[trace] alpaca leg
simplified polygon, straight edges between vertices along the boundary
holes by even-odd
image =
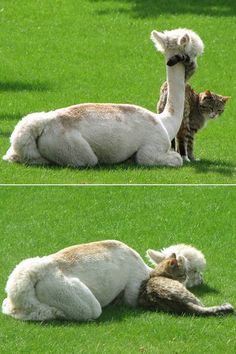
[[[165,152],[161,152],[153,148],[153,146],[147,145],[142,148],[137,152],[136,156],[136,160],[137,164],[141,165],[150,166],[164,166],[177,167],[182,166],[183,162],[181,156],[177,152],[169,150],[170,151]]]
[[[64,314],[59,310],[54,307],[38,302],[34,304],[34,306],[33,307],[31,303],[28,308],[24,309],[19,309],[14,306],[9,298],[7,298],[3,301],[2,308],[2,312],[5,314],[13,317],[20,320],[39,321],[43,321],[52,320],[58,318],[63,318]]]
[[[171,149],[174,151],[176,151],[176,138],[174,138],[173,140],[172,138],[171,145]]]
[[[96,156],[88,143],[82,136],[78,131],[58,131],[56,132],[52,132],[49,134],[43,134],[40,138],[38,143],[39,145],[39,149],[43,156],[45,156],[52,161],[62,166],[82,167],[85,166],[94,166],[99,162]]]
[[[138,286],[135,288],[129,286],[125,289],[124,296],[124,302],[129,306],[133,307],[137,306],[137,302],[139,290],[140,285],[140,283],[138,288]]]
[[[34,138],[35,137],[29,136],[27,143],[17,138],[13,138],[11,147],[7,151],[6,155],[3,156],[3,160],[11,162],[22,162],[31,165],[46,165],[50,164],[50,161],[41,156],[38,150],[36,142]]]
[[[58,274],[48,276],[40,281],[36,286],[36,291],[37,297],[41,302],[53,307],[57,309],[63,313],[65,319],[79,320],[82,321],[90,320],[98,318],[101,314],[102,310],[100,304],[87,286],[77,278],[72,278],[65,276],[60,272],[56,273]]]

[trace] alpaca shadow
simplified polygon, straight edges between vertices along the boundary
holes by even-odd
[[[37,81],[30,83],[19,81],[0,81],[0,92],[10,91],[11,92],[30,91],[48,91],[50,88],[47,82],[38,82]]]
[[[186,2],[179,0],[170,0],[166,1],[162,0],[114,0],[121,5],[114,8],[106,8],[106,0],[89,0],[94,3],[101,2],[104,8],[96,12],[101,15],[114,14],[115,12],[128,14],[136,18],[156,18],[161,15],[178,15],[191,14],[204,16],[219,17],[226,17],[228,16],[233,17],[236,13],[236,4],[235,0],[205,0],[204,4],[200,4],[198,0],[190,0]],[[123,4],[130,4],[129,8],[125,8]]]
[[[1,137],[6,138],[10,138],[12,132],[6,131],[4,132],[0,131],[0,139]]]
[[[124,162],[112,164],[98,164],[95,166],[76,167],[66,166],[60,166],[55,163],[52,162],[48,165],[28,165],[31,167],[37,169],[42,169],[42,166],[44,169],[53,170],[65,170],[65,167],[67,170],[74,171],[89,171],[87,170],[95,171],[99,173],[103,173],[105,171],[114,171],[112,172],[119,171],[132,171],[143,170],[145,171],[159,169],[157,170],[163,169],[168,170],[166,169],[173,170],[173,167],[163,166],[144,166],[136,164],[137,163]]]
[[[0,121],[3,120],[1,121],[6,120],[10,121],[12,120],[14,121],[15,120],[17,121],[21,119],[24,115],[21,113],[6,113],[2,112],[4,113],[0,113]],[[13,131],[13,128],[12,129]]]
[[[61,326],[66,327],[77,326],[81,326],[85,327],[93,325],[98,326],[102,324],[121,322],[125,318],[129,317],[130,318],[135,318],[138,316],[143,314],[144,310],[143,310],[139,308],[135,308],[135,309],[124,306],[126,305],[121,304],[119,305],[109,305],[106,307],[102,309],[102,313],[100,317],[98,319],[90,321],[86,321],[82,322],[73,320],[56,320],[41,322],[40,324],[43,325],[53,327],[59,327]],[[35,325],[39,325],[38,321],[31,321],[26,323],[30,323]]]
[[[214,160],[202,159],[202,160],[194,162],[193,161],[190,165],[194,168],[197,173],[205,173],[209,172],[218,173],[227,176],[231,176],[235,174],[236,172],[236,164],[233,164],[233,163],[220,160]]]
[[[173,170],[173,167],[163,166],[147,166],[137,165],[136,163],[127,161],[129,162],[121,162],[123,163],[101,165],[99,164],[95,166],[78,167],[62,166],[56,164],[52,162],[48,165],[29,165],[32,169],[36,169],[53,170],[58,171],[67,169],[69,171],[95,171],[98,173],[102,173],[105,171],[137,171],[162,170]],[[229,162],[220,161],[214,160],[216,161],[206,160],[202,160],[197,162],[189,163],[188,167],[189,166],[193,167],[197,173],[202,173],[207,175],[208,172],[218,173],[222,175],[230,177],[236,174],[236,165]],[[0,132],[0,137],[10,138],[12,132]]]

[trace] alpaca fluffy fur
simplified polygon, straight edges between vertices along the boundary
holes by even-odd
[[[130,306],[136,306],[140,286],[143,280],[147,279],[152,269],[146,265],[138,253],[128,246],[118,241],[107,240],[69,247],[49,256],[27,259],[18,264],[10,275],[6,287],[7,298],[3,302],[2,309],[4,313],[17,319],[41,321],[55,319],[66,319],[82,321],[96,319],[101,315],[103,307],[109,304],[122,293],[124,302]]]
[[[129,306],[136,307],[141,284],[148,279],[153,269],[146,264],[137,252],[122,242],[110,240],[72,246],[48,256],[31,258],[24,260],[17,265],[10,275],[5,289],[7,296],[2,305],[2,312],[17,319],[41,321],[56,319],[64,319],[82,321],[96,319],[102,314],[102,308],[120,297]],[[163,250],[162,259],[173,250],[177,251],[176,259],[187,267],[198,262],[201,255],[203,263],[204,257],[201,252],[190,246],[182,245],[176,245]],[[149,250],[148,254],[153,264],[159,263],[160,259],[154,251]]]
[[[183,113],[184,93],[184,67],[181,62],[170,68],[167,80],[170,93],[167,108],[163,113],[159,115],[136,105],[108,104],[81,104],[49,112],[34,113],[26,116],[17,124],[10,138],[11,145],[3,159],[12,162],[41,165],[55,163],[59,165],[76,167],[85,166],[93,166],[99,163],[109,164],[122,162],[135,155],[136,164],[148,165],[182,166],[182,158],[177,152],[171,151],[171,141],[177,133]],[[196,61],[196,57],[203,52],[203,44],[200,38],[192,31],[185,29],[177,29],[177,30],[161,32],[153,31],[151,37],[157,49],[163,53],[167,59],[172,55],[182,53],[189,55],[191,61]],[[171,94],[171,88],[174,89],[175,95]]]
[[[188,278],[186,284],[188,288],[201,284],[203,280],[202,273],[205,269],[206,265],[206,261],[204,256],[202,252],[194,247],[189,245],[182,244],[174,245],[167,248],[163,248],[161,251],[157,251],[149,249],[146,254],[147,258],[149,259],[151,263],[155,265],[159,263],[165,259],[170,257],[174,252],[178,258],[180,255],[186,259],[187,274]]]

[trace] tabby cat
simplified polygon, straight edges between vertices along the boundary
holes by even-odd
[[[218,95],[208,90],[199,94],[194,91],[189,84],[186,84],[185,99],[184,111],[182,123],[176,137],[177,143],[177,150],[181,155],[185,161],[195,161],[194,152],[194,137],[197,132],[206,124],[209,119],[213,119],[217,117],[222,114],[224,110],[225,104],[230,97]],[[157,105],[157,112],[160,113],[164,110],[166,104],[168,87],[166,81],[162,86],[160,90],[160,97],[159,101]],[[175,139],[172,142],[172,148],[176,149]]]
[[[233,307],[229,304],[225,304],[220,306],[206,307],[203,306],[198,298],[183,286],[187,279],[187,271],[185,261],[183,257],[179,257],[177,261],[175,253],[168,258],[167,258],[157,265],[155,269],[150,273],[150,277],[142,283],[139,294],[138,303],[142,307],[157,311],[161,311],[179,314],[190,314],[210,316],[217,315],[221,315],[234,312]]]

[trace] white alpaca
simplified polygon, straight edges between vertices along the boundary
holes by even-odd
[[[118,296],[123,293],[124,302],[130,306],[136,306],[139,289],[142,281],[148,278],[151,268],[146,265],[138,253],[126,245],[118,241],[111,241],[107,240],[69,247],[49,256],[27,259],[18,264],[9,277],[6,287],[7,297],[3,302],[2,309],[4,313],[17,319],[42,321],[59,318],[83,321],[99,318],[103,307],[109,304]]]
[[[44,164],[55,163],[62,166],[93,166],[98,163],[109,164],[122,162],[135,155],[136,163],[144,165],[182,166],[182,158],[178,153],[170,150],[172,140],[176,135],[181,124],[184,106],[185,88],[185,69],[183,63],[178,63],[173,66],[167,66],[168,97],[166,107],[162,114],[156,114],[138,106],[119,104],[81,104],[49,112],[33,113],[23,118],[16,126],[11,136],[11,145],[3,159],[9,161],[15,161],[30,164]],[[203,44],[198,35],[188,29],[178,29],[161,33],[154,30],[150,36],[158,50],[164,53],[167,61],[173,56],[177,54],[189,56],[191,62],[196,62],[196,56],[203,53]]]
[[[152,269],[145,263],[137,252],[122,242],[111,240],[107,240],[69,247],[49,256],[27,259],[19,263],[10,275],[6,287],[7,297],[3,302],[2,309],[4,313],[17,319],[41,321],[55,319],[69,319],[81,321],[95,319],[101,315],[103,307],[109,304],[118,297],[122,296],[124,303],[132,307],[136,306],[140,287],[143,281],[147,279]],[[190,246],[182,245],[170,246],[165,255],[174,250],[178,252],[177,259],[185,262],[188,271],[188,263],[194,264],[195,258],[204,257],[201,252]],[[162,254],[159,258],[157,252],[150,250],[148,252],[153,264],[159,263],[163,259]]]
[[[202,272],[203,272],[206,266],[206,261],[204,256],[201,251],[192,246],[183,244],[179,244],[177,245],[173,245],[167,248],[163,248],[161,251],[157,251],[149,249],[146,254],[148,258],[154,265],[160,263],[164,259],[170,257],[174,252],[177,257],[184,257],[186,261],[187,272],[188,278],[187,277],[186,287],[190,288],[191,287],[201,284],[203,280],[202,276]]]

